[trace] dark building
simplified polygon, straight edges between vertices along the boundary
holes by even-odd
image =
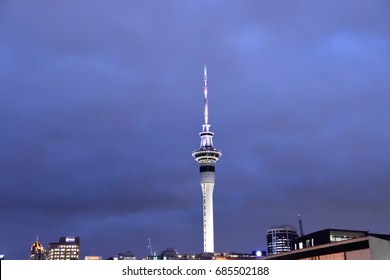
[[[160,255],[161,259],[170,260],[177,260],[178,258],[178,252],[173,248],[171,247],[169,247],[162,251]]]
[[[297,231],[296,231],[294,227],[287,225],[279,225],[281,226],[276,226],[272,227],[267,230],[267,245],[268,255],[272,255],[290,251],[291,244],[292,240],[293,240],[298,237]]]
[[[122,252],[118,253],[117,258],[117,260],[136,260],[136,256],[130,251],[125,251],[127,252]]]
[[[374,234],[367,231],[344,230],[336,229],[327,229],[316,232],[294,239],[291,243],[291,251],[270,256],[265,257],[262,259],[297,260],[390,260],[390,235],[382,234]]]
[[[327,243],[342,241],[360,237],[368,236],[370,234],[366,231],[345,230],[337,229],[326,229],[319,231],[302,236],[292,240],[291,245],[291,250],[296,250],[314,246],[318,245],[329,244]]]
[[[159,254],[161,255],[156,255],[156,254],[148,256],[143,259],[147,260],[176,260],[180,259],[181,255],[178,254],[177,250],[171,247],[168,247]],[[188,256],[191,256],[190,253]],[[184,255],[186,256],[188,255]]]

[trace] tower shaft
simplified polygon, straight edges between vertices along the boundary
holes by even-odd
[[[202,191],[203,199],[203,232],[204,252],[214,252],[214,230],[213,207],[213,196],[215,177],[215,172],[214,163],[209,163],[203,164],[201,162],[200,169],[200,179]]]

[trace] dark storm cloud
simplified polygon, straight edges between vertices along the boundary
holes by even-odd
[[[298,212],[302,214],[307,232],[330,227],[361,229],[389,233],[386,214],[390,207],[389,180],[389,88],[389,5],[384,1],[191,1],[43,1],[36,3],[3,1],[0,5],[0,83],[1,91],[0,114],[0,182],[1,236],[0,251],[12,258],[26,258],[26,252],[38,233],[45,245],[63,235],[81,235],[84,254],[101,254],[106,257],[119,251],[132,250],[140,257],[147,254],[146,239],[151,237],[158,251],[172,245],[182,252],[199,252],[201,248],[201,197],[197,165],[190,156],[199,144],[198,134],[202,123],[202,63],[207,62],[209,67],[210,119],[215,136],[214,145],[224,153],[217,165],[215,195],[216,250],[224,251],[248,251],[265,245],[265,229],[279,223],[295,224]],[[100,253],[95,250],[96,243],[105,244]]]

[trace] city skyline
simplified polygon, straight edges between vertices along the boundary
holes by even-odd
[[[266,250],[266,230],[275,225],[286,224],[298,227],[298,213],[302,219],[304,232],[309,233],[328,228],[343,228],[390,234],[387,214],[390,208],[389,94],[390,50],[390,5],[384,1],[203,1],[70,1],[41,2],[21,1],[1,1],[0,6],[0,251],[8,259],[27,259],[36,235],[44,246],[62,236],[81,236],[81,258],[86,255],[107,257],[130,250],[137,256],[147,255],[149,237],[157,253],[170,246],[183,253],[198,253],[203,251],[202,205],[198,166],[190,154],[199,144],[199,128],[202,124],[203,66],[207,62],[212,112],[210,119],[224,160],[219,161],[214,196],[214,235],[216,252],[250,252],[255,249]]]

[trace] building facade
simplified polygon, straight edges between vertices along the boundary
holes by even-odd
[[[80,238],[78,237],[61,237],[58,242],[54,243],[50,243],[49,246],[47,253],[47,259],[50,260],[79,260],[80,258]]]
[[[267,249],[268,255],[273,255],[281,253],[290,251],[290,245],[292,241],[298,237],[297,231],[294,227],[287,225],[279,225],[281,226],[276,226],[272,227],[267,230]]]

